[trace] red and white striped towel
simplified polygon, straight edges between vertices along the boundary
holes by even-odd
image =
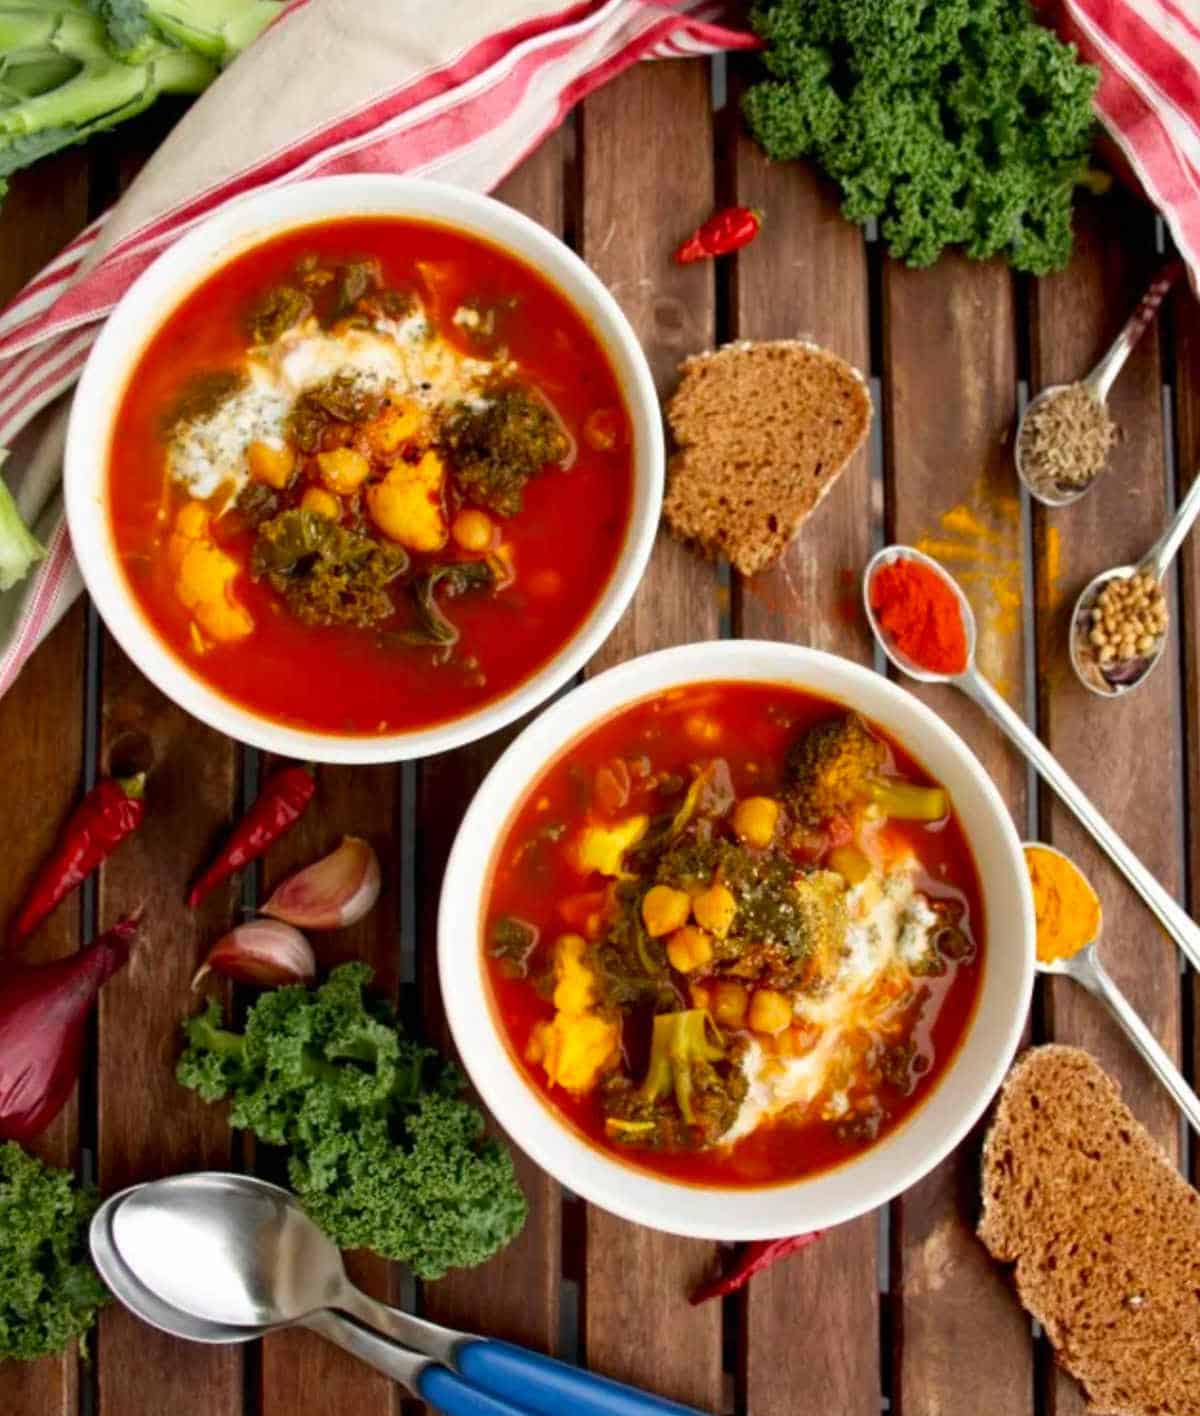
[[[638,59],[679,57],[755,46],[752,37],[717,24],[725,5],[702,0],[444,0],[417,6],[388,0],[294,0],[288,10],[185,116],[114,209],[79,235],[0,315],[0,448],[5,447],[51,402],[62,400],[32,458],[5,471],[19,508],[47,546],[48,555],[24,584],[0,596],[0,695],[82,589],[68,541],[59,486],[67,401],[61,397],[76,381],[104,317],[161,250],[224,203],[246,191],[334,173],[384,171],[425,176],[480,190],[491,190],[586,94]]]

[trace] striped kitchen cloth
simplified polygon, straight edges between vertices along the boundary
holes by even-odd
[[[69,389],[77,379],[104,317],[163,248],[231,199],[248,191],[336,173],[382,171],[431,177],[480,191],[491,190],[588,93],[638,59],[679,57],[756,46],[753,37],[718,24],[725,6],[707,0],[426,0],[419,5],[391,0],[296,0],[184,116],[118,204],[81,234],[0,313],[0,449],[7,447],[41,410],[59,400],[31,457],[10,462],[4,472],[21,512],[48,549],[46,557],[26,581],[0,596],[0,695],[82,589],[63,517],[60,476]]]

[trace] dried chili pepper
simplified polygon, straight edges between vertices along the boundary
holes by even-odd
[[[677,263],[686,264],[729,253],[746,246],[758,235],[762,222],[762,212],[754,207],[732,206],[715,212],[675,250],[674,258]]]
[[[264,854],[271,845],[291,828],[307,808],[315,792],[315,781],[311,769],[297,764],[277,770],[265,783],[259,796],[244,817],[234,828],[224,847],[196,882],[188,896],[187,903],[193,909],[218,885]]]
[[[82,883],[140,823],[144,814],[143,796],[146,774],[142,772],[126,777],[104,778],[88,792],[69,818],[53,851],[41,867],[10,933],[11,939],[16,942],[28,937],[62,900]]]
[[[818,1231],[772,1240],[747,1242],[741,1246],[734,1261],[725,1272],[698,1287],[690,1296],[690,1304],[697,1305],[712,1298],[722,1298],[737,1291],[747,1284],[751,1277],[769,1267],[778,1260],[811,1244],[821,1237],[824,1231]]]

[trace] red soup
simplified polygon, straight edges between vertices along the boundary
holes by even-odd
[[[592,609],[615,567],[631,512],[631,430],[613,369],[590,326],[544,278],[505,252],[458,230],[401,219],[355,217],[293,230],[235,257],[185,299],[154,334],[133,372],[115,422],[110,458],[110,506],[115,539],[128,581],[144,613],[170,648],[219,692],[259,714],[308,729],[357,734],[410,730],[466,714],[513,689],[563,647]]]
[[[494,1008],[510,1049],[534,1087],[589,1141],[644,1170],[700,1185],[757,1186],[794,1180],[854,1157],[899,1124],[930,1093],[961,1040],[978,997],[985,927],[977,872],[946,793],[880,729],[836,704],[783,685],[716,681],[665,692],[622,711],[573,744],[541,775],[505,830],[496,856],[482,927]]]

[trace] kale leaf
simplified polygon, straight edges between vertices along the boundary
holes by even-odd
[[[530,391],[515,383],[498,389],[485,402],[457,404],[448,414],[441,429],[441,442],[452,463],[456,480],[465,496],[506,518],[521,512],[525,484],[548,465],[564,461],[569,451],[569,440],[548,406]]]
[[[341,1247],[368,1247],[385,1257],[406,1262],[418,1277],[434,1280],[451,1268],[481,1264],[520,1231],[528,1211],[507,1149],[486,1135],[480,1110],[461,1098],[462,1079],[437,1053],[403,1036],[388,1004],[363,994],[372,970],[355,962],[335,968],[319,988],[289,987],[262,994],[248,1011],[244,1034],[224,1029],[216,1000],[185,1024],[188,1046],[178,1062],[177,1079],[209,1101],[231,1097],[231,1125],[251,1130],[262,1142],[289,1147],[289,1178],[307,1212]]]
[[[496,582],[495,573],[486,561],[462,561],[433,566],[413,581],[412,588],[419,625],[404,632],[402,637],[406,643],[451,646],[458,642],[459,632],[438,604],[436,596],[439,586],[445,595],[452,597],[469,592],[493,587]]]
[[[947,245],[962,246],[973,259],[1004,255],[1015,268],[1039,274],[1065,266],[1072,247],[1071,206],[1074,187],[1090,180],[1088,160],[1094,129],[1091,102],[1100,74],[1079,61],[1075,50],[1036,22],[1027,0],[767,0],[752,11],[752,24],[765,41],[767,78],[748,89],[742,104],[752,132],[773,159],[812,157],[842,186],[846,219],[860,223],[876,217],[893,254],[913,266],[929,265]]]

